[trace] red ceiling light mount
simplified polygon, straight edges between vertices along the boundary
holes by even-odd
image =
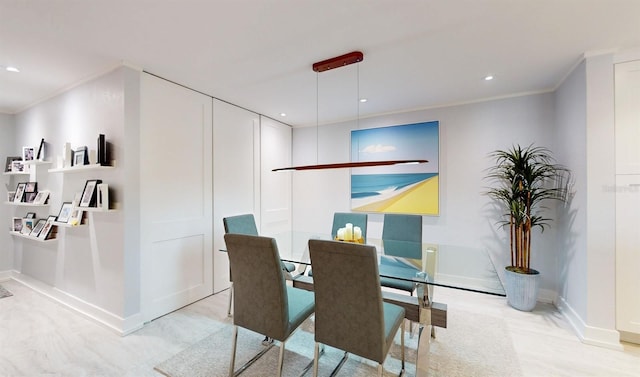
[[[314,63],[312,67],[314,72],[321,72],[337,68],[356,63],[363,61],[363,53],[359,51],[354,51],[349,53],[322,61]]]

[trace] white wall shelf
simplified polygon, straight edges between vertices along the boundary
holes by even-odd
[[[110,170],[115,168],[115,166],[108,166],[93,164],[88,165],[81,165],[69,167],[49,169],[48,172],[51,173],[73,173],[90,171],[103,170]]]
[[[29,161],[25,161],[24,164],[27,165],[48,165],[53,163],[50,161],[35,160],[31,160]]]
[[[76,207],[84,211],[89,212],[114,212],[118,210],[116,209],[105,209],[97,207]]]
[[[4,172],[3,175],[8,176],[15,176],[26,175],[30,175],[30,172]]]
[[[46,207],[50,205],[48,204],[38,204],[22,202],[4,202],[4,204],[9,205],[18,206],[37,207]]]
[[[52,238],[44,240],[39,238],[28,235],[23,234],[19,232],[12,231],[8,232],[13,236],[31,240],[34,241],[44,243],[48,243],[52,242],[57,241],[57,238]]]
[[[70,228],[75,228],[84,226],[88,225],[86,223],[82,223],[74,225],[73,224],[55,221],[53,221],[53,225],[61,227]]]

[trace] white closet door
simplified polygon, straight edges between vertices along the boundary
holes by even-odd
[[[616,174],[640,174],[640,61],[633,61],[624,63],[616,64],[615,69],[615,129],[616,151]]]
[[[260,223],[259,202],[259,136],[259,115],[233,105],[214,99],[213,105],[214,149],[213,159],[214,163],[214,220],[213,224],[214,240],[213,268],[214,274],[213,289],[216,293],[229,287],[229,269],[228,256],[219,250],[225,248],[223,218],[229,216],[250,213],[254,214],[258,227]]]
[[[212,294],[212,98],[147,74],[143,74],[141,80],[140,176],[141,282],[142,311],[145,322]]]
[[[265,234],[273,234],[287,231],[292,229],[291,220],[292,216],[291,171],[272,172],[272,169],[291,165],[292,138],[291,127],[268,118],[261,116],[261,208],[261,231]]]

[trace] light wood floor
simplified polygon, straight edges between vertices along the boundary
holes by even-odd
[[[14,281],[5,281],[1,284],[13,293],[12,297],[0,299],[0,376],[160,376],[153,367],[215,331],[221,321],[230,321],[226,315],[228,293],[223,291],[149,323],[142,329],[124,338]],[[640,345],[624,344],[624,352],[582,344],[561,315],[553,306],[539,303],[532,313],[523,313],[510,308],[503,298],[439,288],[436,292],[436,301],[448,303],[449,310],[459,309],[502,318],[506,321],[519,363],[524,376],[640,376]]]

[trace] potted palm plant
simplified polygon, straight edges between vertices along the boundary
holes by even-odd
[[[496,201],[503,211],[502,218],[498,223],[501,227],[508,227],[510,234],[510,243],[511,265],[505,268],[505,287],[508,303],[514,308],[525,311],[531,311],[535,306],[539,288],[540,272],[530,267],[532,239],[532,230],[538,226],[543,232],[551,219],[542,216],[543,203],[548,200],[565,200],[565,190],[561,187],[552,185],[557,182],[557,178],[565,175],[567,169],[555,163],[550,151],[543,147],[537,147],[532,144],[524,148],[518,145],[506,150],[496,150],[490,154],[496,164],[488,170],[487,178],[494,183],[495,187],[489,189],[486,194]]]

